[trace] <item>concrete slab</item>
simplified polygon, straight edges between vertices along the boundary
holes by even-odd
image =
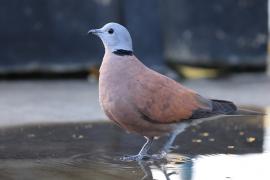
[[[51,81],[4,81],[0,82],[0,125],[12,125],[32,123],[55,122],[84,122],[86,121],[106,119],[98,103],[98,88],[97,83],[91,83],[87,81],[79,80],[56,80]]]
[[[224,78],[214,79],[208,79],[190,80],[183,83],[184,85],[189,87],[197,91],[201,94],[207,97],[217,99],[223,99],[230,100],[234,102],[238,105],[251,106],[265,107],[270,106],[270,78],[264,74],[252,73],[244,73],[246,74],[241,74],[229,76]]]
[[[0,81],[0,125],[3,126],[17,125],[33,123],[46,123],[50,122],[54,123],[79,122],[84,122],[100,120],[107,120],[98,103],[98,86],[97,82],[89,82],[85,80],[31,80],[27,81]],[[189,80],[182,83],[185,85],[194,89],[203,95],[212,98],[225,99],[234,101],[236,104],[241,105],[265,107],[270,106],[270,79],[266,76],[262,74],[242,74],[220,79],[209,80],[211,79]]]

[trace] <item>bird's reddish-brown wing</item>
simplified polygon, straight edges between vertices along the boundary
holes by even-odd
[[[171,123],[180,121],[190,119],[196,110],[200,110],[210,112],[212,109],[212,105],[211,100],[206,99],[202,97],[195,92],[164,76],[149,69],[147,69],[136,76],[136,85],[133,92],[132,98],[135,106],[145,120],[151,121],[157,123]]]

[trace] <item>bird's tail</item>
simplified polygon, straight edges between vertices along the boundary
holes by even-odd
[[[192,125],[196,125],[206,121],[214,120],[221,117],[245,117],[252,116],[256,117],[268,115],[264,113],[258,111],[243,109],[244,108],[239,108],[234,104],[232,102],[228,101],[221,100],[211,99],[212,105],[213,108],[211,112],[200,112],[197,114],[192,122]]]
[[[236,105],[229,101],[221,100],[211,99],[212,103],[213,110],[211,110],[215,113],[220,114],[229,114],[233,113],[238,110],[237,109]]]
[[[242,116],[263,116],[268,115],[263,112],[256,111],[252,110],[242,109],[244,108],[238,108],[240,109],[236,109],[238,110],[232,113],[231,114],[231,115]]]
[[[231,102],[229,101],[217,100],[213,100],[212,98],[213,110],[213,111],[222,114],[232,116],[262,116],[266,115],[265,113],[253,110],[243,109],[244,108],[239,108]]]

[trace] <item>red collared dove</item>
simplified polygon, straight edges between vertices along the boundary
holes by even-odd
[[[99,29],[91,29],[88,34],[96,34],[102,41],[105,48],[105,53],[100,70],[99,85],[99,101],[106,115],[118,125],[127,131],[137,133],[144,136],[148,140],[140,151],[138,155],[124,157],[123,160],[139,160],[150,156],[146,153],[150,148],[154,137],[166,135],[171,135],[163,149],[161,154],[166,155],[177,134],[181,132],[189,125],[214,116],[232,114],[237,111],[237,107],[232,102],[220,100],[215,100],[204,98],[194,91],[185,87],[173,80],[148,68],[133,54],[132,39],[127,29],[122,25],[115,23],[109,23]]]

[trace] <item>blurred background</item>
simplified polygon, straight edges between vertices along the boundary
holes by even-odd
[[[165,74],[169,72],[168,65],[179,72],[186,72],[185,66],[211,68],[223,71],[266,71],[267,39],[267,0],[222,0],[218,1],[212,0],[201,1],[197,0],[179,0],[162,1],[150,0],[146,1],[140,0],[136,1],[128,0],[82,0],[78,2],[70,0],[0,0],[0,75],[10,77],[16,75],[20,78],[28,74],[34,77],[41,74],[50,75],[68,74],[72,76],[85,74],[94,67],[100,65],[104,51],[100,40],[95,37],[88,37],[86,33],[91,28],[98,28],[109,22],[119,22],[128,28],[133,38],[135,54],[147,65]]]
[[[266,95],[270,87],[269,79],[266,75],[267,67],[268,17],[266,0],[207,0],[203,1],[195,0],[174,0],[166,1],[156,0],[138,1],[126,0],[81,0],[77,2],[70,0],[0,0],[0,110],[3,118],[2,122],[13,123],[53,121],[89,121],[89,119],[106,119],[98,104],[98,90],[97,86],[98,72],[104,52],[103,45],[97,37],[87,35],[88,30],[92,28],[99,28],[109,22],[118,22],[127,27],[133,39],[135,53],[147,66],[175,79],[192,88],[207,97],[232,100],[238,105],[262,107],[264,108],[270,106],[270,97]]]

